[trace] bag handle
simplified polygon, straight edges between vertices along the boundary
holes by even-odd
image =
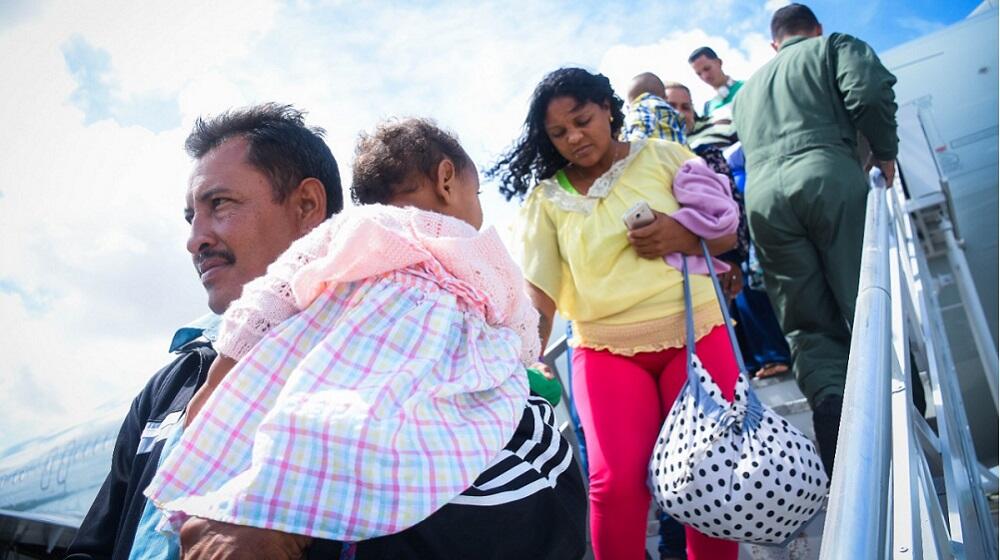
[[[713,258],[703,238],[699,240],[707,266],[709,275],[712,281],[723,316],[734,355],[739,370],[741,374],[746,373],[746,368],[732,323],[731,317],[724,292],[718,279],[713,262]]]
[[[713,284],[720,307],[740,376],[745,376],[747,405],[748,413],[744,422],[745,427],[750,428],[756,427],[759,422],[763,406],[750,384],[745,365],[732,323],[731,316],[726,304],[727,300],[715,272],[712,256],[704,240],[700,238],[699,242],[708,268],[708,274]],[[693,306],[690,285],[690,276],[686,255],[682,255],[682,265],[685,311],[687,373],[688,382],[700,387],[700,381],[694,372],[694,361],[696,343],[693,314]]]

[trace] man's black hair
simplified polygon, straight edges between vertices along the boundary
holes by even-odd
[[[198,118],[185,143],[185,149],[192,158],[199,159],[227,140],[238,137],[246,139],[248,146],[246,157],[248,163],[267,176],[271,184],[276,202],[283,202],[305,178],[315,178],[322,183],[326,192],[326,218],[343,209],[343,194],[337,161],[323,139],[325,131],[321,128],[304,125],[304,113],[291,106],[274,103],[265,103],[231,110],[207,119]]]
[[[772,39],[777,42],[788,36],[806,33],[815,29],[820,23],[810,8],[802,4],[792,3],[777,10],[773,15],[771,22],[771,31]]]
[[[719,58],[715,51],[711,48],[707,46],[703,46],[693,51],[688,58],[688,64],[692,63],[700,57],[704,56],[711,60],[718,60]]]

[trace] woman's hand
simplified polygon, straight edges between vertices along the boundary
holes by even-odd
[[[654,210],[655,219],[650,224],[628,231],[628,237],[629,241],[640,257],[648,259],[658,259],[672,253],[695,254],[700,254],[699,241],[697,237],[676,220],[665,214]]]
[[[703,254],[698,237],[676,220],[670,216],[654,210],[655,220],[648,225],[628,231],[628,239],[640,257],[648,259],[659,259],[669,254],[676,253],[699,256]],[[736,245],[737,237],[735,233],[712,240],[705,240],[711,255],[717,255],[730,250]]]
[[[724,293],[730,301],[739,294],[743,287],[743,277],[742,272],[738,264],[729,263],[730,268],[729,271],[720,273],[718,277]]]

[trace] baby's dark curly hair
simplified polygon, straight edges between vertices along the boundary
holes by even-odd
[[[419,118],[407,118],[400,120],[390,120],[379,123],[371,134],[362,133],[356,146],[351,193],[354,202],[360,204],[386,203],[395,195],[415,191],[420,188],[421,178],[425,178],[433,182],[437,181],[438,165],[447,157],[453,162],[459,173],[474,164],[454,135],[438,127],[432,120]]]
[[[545,117],[551,99],[563,96],[571,97],[580,103],[591,102],[599,104],[608,103],[612,117],[611,128],[612,137],[616,138],[624,123],[623,100],[615,94],[608,78],[601,74],[593,74],[581,68],[561,68],[546,75],[535,88],[521,134],[512,147],[485,173],[488,178],[499,180],[501,194],[508,200],[516,196],[523,197],[533,185],[552,176],[569,162],[557,150],[550,140],[545,129]]]

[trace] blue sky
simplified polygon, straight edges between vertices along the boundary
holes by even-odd
[[[845,2],[827,1],[806,3],[814,10],[828,32],[843,31],[862,38],[880,52],[941,28],[964,18],[979,5],[980,1],[948,1],[934,0],[888,1],[875,0],[870,2]]]
[[[0,337],[0,441],[10,443],[82,421],[97,405],[127,401],[167,359],[166,347],[174,328],[205,311],[205,298],[183,247],[186,231],[181,212],[190,164],[181,147],[194,117],[268,99],[289,102],[309,111],[309,122],[328,129],[328,141],[347,178],[356,134],[388,116],[428,115],[456,132],[479,166],[486,167],[517,135],[531,89],[544,73],[562,65],[580,65],[606,73],[619,88],[638,72],[649,70],[692,87],[697,102],[712,94],[687,68],[687,53],[705,43],[716,49],[733,77],[745,77],[771,57],[767,36],[770,13],[782,2],[764,1],[584,3],[517,0],[502,2],[352,2],[348,0],[273,2],[269,0],[142,2],[110,1],[48,2],[0,1],[0,67],[0,129],[4,134],[0,160],[0,314],[5,329]],[[827,31],[851,32],[883,50],[964,18],[978,2],[877,1],[811,3]],[[483,196],[488,222],[504,230],[516,210],[487,185]]]

